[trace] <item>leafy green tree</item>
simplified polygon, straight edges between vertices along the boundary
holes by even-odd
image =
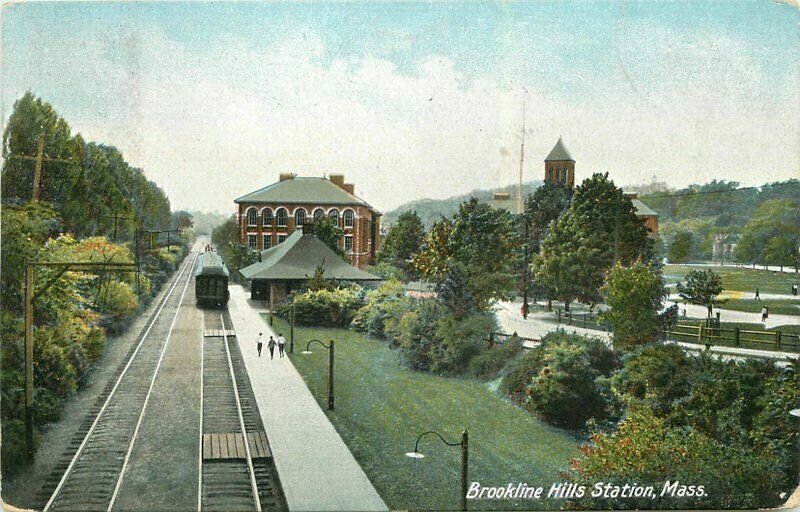
[[[322,241],[337,254],[342,257],[345,257],[345,254],[339,243],[344,233],[344,230],[336,225],[327,217],[324,216],[316,220],[311,224],[311,229],[313,234]]]
[[[187,230],[192,228],[194,224],[193,221],[193,217],[191,213],[185,210],[181,210],[172,213],[170,225],[171,229],[183,230]]]
[[[768,264],[766,260],[766,250],[769,240],[776,237],[783,238],[796,248],[800,243],[800,209],[796,200],[786,199],[772,199],[764,202],[758,207],[750,220],[743,229],[734,253],[736,260],[743,263]],[[772,248],[770,256],[778,256],[781,251],[783,242],[775,242]]]
[[[671,263],[683,263],[689,260],[693,247],[693,238],[691,232],[680,232],[675,235],[672,243],[669,248],[667,257]]]
[[[798,259],[798,248],[797,244],[792,242],[788,237],[781,235],[770,238],[767,242],[764,248],[764,263],[768,265],[779,266],[782,272],[784,266],[789,265],[797,265]]]
[[[658,268],[638,262],[629,267],[624,267],[619,264],[615,265],[610,271],[603,289],[606,303],[610,309],[602,313],[602,318],[612,324],[614,331],[614,345],[620,349],[627,349],[636,345],[649,343],[657,340],[662,329],[660,311],[662,307],[662,302],[666,295],[662,274]]]
[[[534,255],[540,252],[542,241],[545,237],[551,225],[567,210],[572,194],[571,189],[559,183],[547,181],[526,198],[524,212],[518,216],[516,224],[520,241],[519,265],[521,269],[518,278],[518,288],[521,293],[533,294],[537,296],[546,295],[547,291],[542,284],[534,281],[530,266]]]
[[[678,283],[677,288],[680,296],[691,304],[700,305],[707,307],[708,314],[708,318],[712,318],[714,304],[718,303],[717,297],[723,290],[722,284],[720,276],[711,270],[691,270],[685,277],[685,283]]]
[[[449,310],[455,319],[460,320],[477,311],[475,301],[470,290],[468,274],[460,263],[452,263],[448,268],[442,279],[436,283],[435,288],[438,298]]]
[[[449,219],[442,218],[434,223],[428,233],[423,244],[421,251],[414,255],[412,261],[414,270],[423,277],[430,280],[435,281],[441,278],[445,273],[448,267],[448,261],[452,253],[449,242],[449,238],[453,229],[453,222]]]
[[[571,301],[576,299],[587,304],[596,304],[601,298],[600,289],[604,281],[606,272],[617,262],[627,266],[638,260],[651,261],[655,255],[653,241],[648,236],[648,230],[637,216],[633,204],[608,178],[608,174],[595,174],[576,188],[570,207],[550,228],[548,235],[542,243],[541,253],[533,259],[534,278],[551,292],[551,298],[563,301],[566,309]]]
[[[378,253],[378,263],[388,263],[400,269],[411,279],[417,277],[411,262],[415,254],[419,253],[425,239],[425,228],[416,211],[406,211],[400,215],[396,224],[391,227]]]

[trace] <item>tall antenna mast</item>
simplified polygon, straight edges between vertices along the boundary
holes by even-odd
[[[522,139],[521,148],[520,165],[518,185],[518,199],[517,207],[518,213],[522,213],[524,211],[523,200],[523,177],[524,155],[525,133],[525,123],[526,101],[527,88],[522,87],[523,91],[522,114]]]

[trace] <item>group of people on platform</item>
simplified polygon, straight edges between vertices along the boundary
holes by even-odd
[[[286,340],[282,333],[280,332],[276,341],[271,335],[267,344],[270,354],[270,358],[274,360],[274,352],[276,345],[278,348],[280,358],[283,358],[285,354],[285,348]],[[257,340],[257,349],[258,355],[260,358],[263,346],[263,333],[259,333]]]

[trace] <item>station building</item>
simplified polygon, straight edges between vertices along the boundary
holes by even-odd
[[[254,250],[263,251],[282,243],[296,230],[302,230],[302,226],[322,217],[326,216],[344,231],[338,245],[345,253],[350,263],[360,269],[375,262],[379,244],[381,213],[355,194],[354,184],[345,183],[343,175],[332,174],[328,177],[300,177],[290,173],[281,173],[277,182],[235,199],[240,242]]]

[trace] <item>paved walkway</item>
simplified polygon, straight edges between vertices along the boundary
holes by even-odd
[[[498,302],[495,307],[496,315],[502,331],[509,334],[515,332],[520,336],[538,339],[550,332],[562,328],[565,332],[597,337],[610,343],[612,339],[612,333],[562,324],[556,324],[545,319],[552,319],[553,313],[541,312],[530,313],[527,319],[523,319],[519,314],[521,302]],[[738,359],[752,357],[781,361],[780,365],[788,364],[790,360],[800,358],[798,353],[750,349],[715,345],[711,347],[711,351],[727,358]],[[705,346],[689,343],[672,341],[687,350],[699,351],[704,350]]]
[[[383,511],[388,509],[314,398],[301,377],[288,358],[279,359],[269,360],[269,352],[265,346],[260,359],[257,355],[255,341],[259,332],[263,332],[266,340],[274,333],[260,315],[260,310],[249,302],[245,291],[241,286],[231,285],[229,309],[263,423],[269,439],[275,463],[290,511]]]
[[[761,312],[747,312],[724,309],[723,306],[718,308],[714,308],[714,312],[720,311],[720,320],[724,322],[761,324]],[[765,328],[772,328],[784,325],[800,325],[800,316],[778,314],[770,313],[766,322],[762,322]],[[685,309],[688,317],[695,318],[705,318],[707,315],[707,308],[699,305],[677,303],[680,310]],[[671,305],[674,301],[666,301],[667,305]]]

